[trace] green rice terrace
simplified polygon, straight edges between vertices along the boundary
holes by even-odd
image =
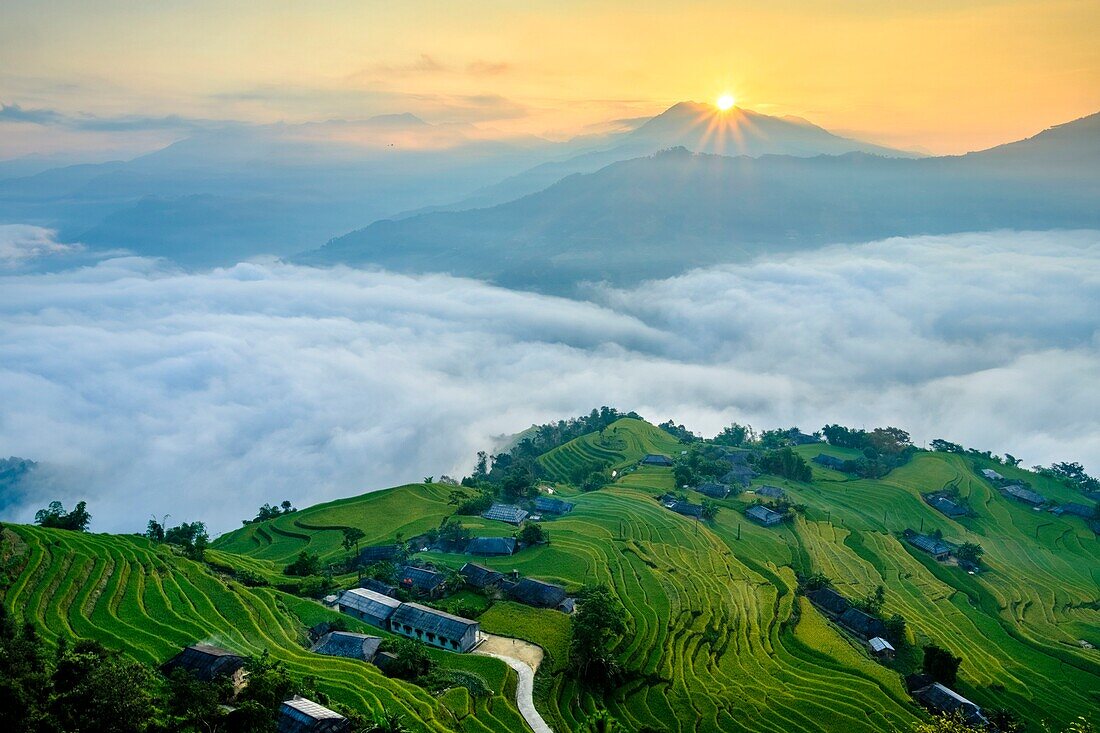
[[[783,449],[813,467],[808,481],[759,470],[748,486],[708,500],[708,518],[679,514],[657,498],[681,490],[696,505],[707,497],[677,488],[682,453],[703,449],[639,419],[623,418],[536,455],[537,489],[576,505],[570,512],[542,521],[550,541],[523,547],[511,556],[474,558],[457,551],[411,547],[411,562],[457,571],[467,561],[560,585],[572,593],[604,583],[625,610],[626,632],[614,636],[612,650],[623,673],[614,689],[603,691],[581,682],[569,667],[571,617],[559,610],[527,606],[465,590],[435,605],[462,604],[487,633],[534,642],[546,652],[534,683],[534,704],[552,731],[586,731],[586,717],[605,709],[625,731],[713,732],[726,731],[907,731],[930,714],[911,695],[904,676],[920,670],[921,648],[934,643],[962,660],[953,690],[987,711],[1011,710],[1027,730],[1060,729],[1100,708],[1100,541],[1088,517],[1039,510],[997,489],[1023,480],[1052,504],[1096,504],[1066,482],[974,453],[913,450],[874,478],[812,460],[822,454],[849,461],[860,451],[816,441]],[[399,487],[323,504],[251,524],[215,539],[203,565],[147,540],[9,525],[15,572],[3,600],[16,615],[37,625],[46,638],[94,638],[152,665],[162,662],[182,646],[203,640],[252,654],[266,648],[298,674],[314,675],[330,698],[351,706],[397,709],[415,731],[527,731],[515,702],[516,673],[489,657],[432,651],[441,664],[481,675],[493,693],[459,706],[412,683],[389,679],[371,664],[314,655],[306,647],[304,628],[337,614],[318,602],[267,587],[246,587],[221,570],[246,570],[277,585],[284,567],[305,551],[337,565],[345,560],[344,529],[359,528],[363,547],[422,537],[455,513],[454,492],[475,490],[433,482]],[[904,616],[905,629],[894,659],[875,659],[862,640],[808,600],[805,580],[825,577],[845,599],[863,599],[884,588],[879,617]],[[934,557],[904,539],[905,529],[983,548],[980,567]],[[763,497],[752,490],[765,486],[782,488],[784,520],[770,526],[751,521],[743,512]],[[517,528],[472,514],[455,517],[475,536],[511,536]],[[952,517],[932,507],[922,494],[946,490],[967,512]],[[582,493],[577,478],[588,471],[604,471],[606,485]],[[356,576],[343,567],[333,578],[339,587],[355,587]],[[678,467],[642,464],[651,453],[671,457]],[[981,469],[996,469],[1000,485],[981,475]]]

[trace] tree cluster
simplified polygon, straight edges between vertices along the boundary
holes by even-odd
[[[613,687],[621,675],[621,667],[613,652],[614,640],[626,631],[625,611],[605,584],[585,587],[579,595],[579,608],[571,619],[572,637],[570,652],[570,662],[574,673],[579,680],[591,686],[606,689]]]
[[[71,512],[66,512],[63,505],[60,501],[52,501],[47,508],[38,510],[35,516],[35,523],[43,527],[83,532],[87,531],[92,516],[87,510],[85,501],[79,501]]]
[[[756,463],[758,468],[763,472],[802,482],[810,482],[812,473],[809,464],[789,447],[785,447],[767,453],[757,459]]]
[[[289,500],[285,500],[278,506],[273,506],[267,503],[260,507],[257,514],[253,519],[247,520],[242,520],[242,524],[247,525],[253,523],[261,522],[298,511],[292,505]]]

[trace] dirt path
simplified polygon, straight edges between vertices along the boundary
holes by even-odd
[[[542,661],[544,654],[542,648],[526,641],[488,634],[483,634],[484,640],[473,653],[498,658],[516,671],[518,678],[516,697],[517,708],[526,721],[533,733],[554,733],[535,708],[533,701],[533,681],[534,675]]]

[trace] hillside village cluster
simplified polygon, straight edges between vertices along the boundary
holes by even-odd
[[[364,624],[450,652],[469,653],[485,640],[479,622],[429,606],[456,590],[454,575],[428,564],[413,564],[400,543],[370,545],[358,551],[359,567],[388,562],[398,566],[391,582],[373,577],[323,599],[323,604]],[[722,476],[684,487],[707,497],[700,504],[692,503],[684,493],[668,493],[656,498],[664,508],[698,522],[712,518],[706,503],[742,493],[753,496],[743,516],[763,527],[778,527],[798,510],[783,487],[750,484],[756,475],[749,450],[729,449],[721,457],[730,467]],[[572,615],[578,605],[563,586],[535,578],[522,577],[518,571],[502,572],[471,561],[463,564],[457,574],[464,586],[480,594]],[[806,598],[840,629],[861,641],[872,658],[888,664],[897,652],[885,620],[826,584],[806,589]],[[395,655],[384,650],[383,637],[342,630],[329,622],[310,628],[311,652],[369,662],[385,673],[397,662]],[[968,724],[984,726],[989,722],[979,706],[926,674],[911,674],[904,679],[911,696],[932,712],[956,715]],[[308,699],[296,697],[282,704],[279,733],[342,733],[348,729],[343,716]],[[165,671],[182,666],[202,680],[224,675],[240,676],[245,658],[224,649],[198,644],[184,650],[164,666]],[[551,520],[571,513],[575,504],[542,494],[532,500],[512,504],[494,503],[479,516],[519,528],[528,520]],[[980,556],[964,555],[959,545],[908,527],[899,535],[906,543],[940,563],[957,564],[972,573],[981,572]],[[458,550],[470,556],[509,557],[525,547],[515,536],[470,537]],[[984,468],[980,474],[1006,497],[1040,509],[1049,504],[1043,496],[993,470]],[[972,514],[955,490],[943,489],[921,495],[930,507],[954,520]],[[671,456],[650,453],[623,472],[647,468],[672,469],[678,462]],[[1079,515],[1092,522],[1093,529],[1100,532],[1095,510],[1080,503],[1050,507],[1057,514]],[[811,460],[826,470],[848,472],[850,462],[822,452]],[[821,442],[819,438],[792,431],[792,442],[799,445]],[[445,545],[421,546],[424,538],[414,538],[415,550],[455,551]]]

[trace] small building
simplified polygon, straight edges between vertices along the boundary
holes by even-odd
[[[367,662],[371,662],[377,653],[381,641],[381,637],[342,631],[332,631],[325,634],[312,645],[311,651],[318,654],[356,659]]]
[[[853,633],[865,639],[876,637],[884,637],[887,632],[885,625],[881,620],[856,608],[852,607],[839,616],[839,623]]]
[[[672,459],[668,456],[660,454],[648,454],[641,459],[640,464],[648,466],[671,467],[673,463]]]
[[[800,431],[796,428],[792,428],[787,434],[790,442],[793,446],[798,446],[816,443],[820,442],[820,438],[813,435],[807,434]]]
[[[819,454],[811,460],[815,463],[829,469],[843,472],[846,468],[847,460],[825,454]]]
[[[199,681],[210,681],[224,677],[238,679],[246,661],[244,656],[215,646],[200,643],[187,647],[162,665],[161,669],[166,675],[177,669],[184,669]]]
[[[373,578],[366,578],[360,581],[360,587],[391,597],[396,597],[397,587],[383,581]]]
[[[1067,503],[1054,508],[1052,512],[1059,516],[1068,514],[1088,519],[1093,519],[1096,515],[1094,508],[1080,503]]]
[[[375,656],[372,662],[383,674],[390,676],[391,665],[398,661],[396,655],[389,652],[379,651]]]
[[[556,608],[562,605],[567,597],[565,589],[557,585],[529,578],[523,578],[508,592],[512,599],[529,606],[544,608]]]
[[[1003,494],[1010,497],[1027,504],[1035,506],[1039,506],[1046,503],[1046,498],[1041,495],[1022,486],[1014,483],[1013,485],[1005,486],[1000,489]]]
[[[450,614],[415,603],[403,603],[391,618],[391,630],[395,633],[422,641],[432,646],[443,649],[462,652],[469,652],[479,642],[479,626],[478,622]]]
[[[763,485],[756,488],[755,491],[756,495],[768,498],[781,499],[785,498],[786,494],[782,488],[768,485]]]
[[[996,471],[992,469],[983,469],[981,472],[983,476],[987,479],[991,481],[996,481],[1003,480],[1003,476]]]
[[[701,519],[703,516],[703,505],[693,504],[687,501],[677,501],[669,508],[676,513],[692,518]]]
[[[938,561],[943,561],[949,558],[954,547],[949,543],[931,536],[914,532],[913,530],[907,529],[904,534],[905,538],[909,544],[931,555]]]
[[[505,522],[510,524],[519,525],[527,518],[529,512],[519,507],[514,505],[498,503],[493,503],[490,508],[481,515],[484,519]]]
[[[840,594],[831,588],[826,587],[806,593],[808,599],[816,606],[832,618],[840,617],[844,613],[851,607],[851,603]]]
[[[399,547],[395,544],[381,544],[368,546],[361,549],[358,556],[360,564],[365,565],[369,565],[380,562],[389,562],[393,561],[398,557],[399,551]]]
[[[943,496],[933,496],[928,501],[929,505],[946,516],[953,518],[957,518],[965,516],[969,513],[965,508],[948,498]]]
[[[574,504],[559,499],[544,497],[535,498],[534,505],[535,510],[544,514],[555,514],[559,515],[568,513],[574,509]]]
[[[873,656],[879,659],[885,660],[889,660],[893,659],[895,653],[895,649],[889,641],[882,637],[875,636],[868,640],[868,649]]]
[[[436,598],[441,597],[445,589],[446,578],[444,574],[427,568],[405,565],[397,573],[398,587],[417,597]]]
[[[463,577],[468,585],[474,588],[481,589],[493,588],[499,586],[504,577],[502,573],[474,563],[467,562],[462,567],[459,572]]]
[[[516,545],[516,539],[509,537],[477,537],[470,540],[465,549],[465,553],[480,556],[509,556],[515,553]]]
[[[282,703],[277,720],[277,733],[348,733],[351,729],[350,721],[334,711],[308,699],[296,695]]]
[[[988,722],[980,707],[952,690],[939,683],[934,683],[915,692],[915,697],[927,708],[936,713],[960,716],[967,725],[985,726]]]
[[[733,464],[730,470],[720,478],[720,482],[732,486],[739,486],[746,487],[757,474],[747,464]]]
[[[780,523],[783,519],[783,515],[769,508],[762,505],[753,505],[745,510],[745,515],[749,518],[765,526],[771,526]]]
[[[388,628],[390,619],[400,604],[398,600],[374,591],[362,588],[346,590],[341,594],[336,607],[343,613],[382,629]]]
[[[715,499],[724,499],[729,495],[730,491],[729,487],[721,483],[707,482],[695,487],[695,491]]]

